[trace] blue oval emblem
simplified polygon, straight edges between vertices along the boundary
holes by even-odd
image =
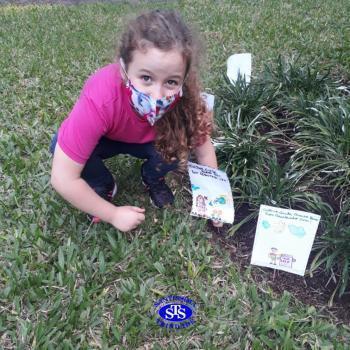
[[[159,309],[158,313],[164,320],[177,322],[186,320],[191,317],[193,312],[191,308],[184,304],[175,304],[171,303],[165,305]]]

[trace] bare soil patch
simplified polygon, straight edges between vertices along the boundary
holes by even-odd
[[[335,297],[333,301],[333,305],[331,308],[328,304],[336,285],[334,281],[326,275],[324,271],[320,267],[312,276],[300,276],[282,271],[256,266],[254,266],[251,273],[252,278],[258,283],[267,283],[270,288],[280,296],[285,291],[290,292],[295,298],[306,304],[315,306],[319,310],[324,310],[332,314],[341,323],[350,324],[350,293],[341,298]],[[253,220],[242,226],[232,237],[227,234],[231,226],[226,224],[220,229],[213,227],[209,222],[208,226],[213,233],[212,241],[219,244],[225,249],[229,251],[231,260],[242,269],[246,269],[250,264],[255,234],[256,220]],[[250,213],[248,206],[243,206],[236,208],[235,217],[235,222],[239,222]],[[308,267],[314,256],[311,253],[309,260]]]

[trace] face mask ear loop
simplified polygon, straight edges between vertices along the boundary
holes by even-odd
[[[126,71],[124,62],[122,58],[120,58],[119,63],[120,61],[120,65],[123,71],[123,72],[125,75],[126,80],[127,80],[131,81],[130,80]]]

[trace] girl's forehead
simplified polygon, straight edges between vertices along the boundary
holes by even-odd
[[[183,55],[181,51],[177,49],[173,49],[165,51],[152,47],[144,50],[134,50],[132,56],[132,61],[129,63],[128,68],[129,73],[137,73],[143,70],[154,74],[165,75],[178,75],[183,78],[186,68],[186,62]]]

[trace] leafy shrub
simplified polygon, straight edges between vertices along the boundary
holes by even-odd
[[[314,245],[314,250],[318,252],[313,261],[310,268],[311,275],[319,266],[324,267],[328,274],[332,276],[335,280],[337,275],[338,277],[337,285],[329,302],[331,305],[337,291],[341,297],[345,292],[349,284],[350,256],[349,257],[350,248],[350,202],[347,202],[338,213],[333,213],[331,209],[329,208],[323,212],[321,224],[321,228],[324,233],[316,241]]]
[[[218,96],[222,102],[221,108],[229,114],[233,115],[240,111],[240,116],[239,123],[251,122],[261,111],[262,106],[269,107],[276,97],[276,93],[277,89],[271,84],[265,84],[261,79],[254,79],[248,84],[240,75],[235,83],[233,85],[225,75],[224,80],[225,80],[224,87],[218,94]]]
[[[287,208],[291,208],[304,207],[305,203],[317,201],[318,200],[317,195],[308,192],[308,186],[297,173],[290,173],[290,164],[289,162],[282,167],[278,162],[276,156],[274,156],[263,166],[258,166],[254,171],[254,176],[247,178],[245,187],[240,189],[236,187],[236,191],[241,195],[241,200],[248,203],[253,207],[257,209],[263,204]]]
[[[240,109],[233,115],[229,113],[223,116],[218,122],[219,126],[222,131],[221,136],[215,139],[218,157],[220,163],[225,164],[225,170],[232,181],[236,181],[238,177],[244,178],[252,176],[257,164],[261,165],[267,162],[274,152],[274,147],[269,142],[269,138],[260,134],[258,127],[263,115],[259,113],[251,122],[240,123]]]
[[[234,85],[227,81],[223,91],[219,91],[220,102],[216,112],[219,133],[215,140],[219,162],[224,165],[234,191],[236,203],[247,203],[252,212],[229,231],[233,233],[245,223],[257,217],[258,207],[262,204],[312,211],[322,216],[321,235],[316,237],[314,248],[316,255],[311,268],[311,272],[325,264],[325,271],[338,280],[332,299],[337,292],[342,296],[348,286],[350,258],[345,255],[350,251],[349,214],[350,204],[345,205],[350,193],[350,105],[348,97],[349,88],[331,81],[328,73],[322,73],[321,68],[303,65],[297,60],[286,61],[279,57],[275,66],[266,66],[264,71],[248,85],[241,78]],[[331,198],[326,197],[324,191],[331,193]],[[324,200],[332,202],[328,204]]]
[[[297,123],[296,133],[294,139],[299,145],[297,152],[292,156],[293,162],[293,167],[298,170],[307,171],[314,180],[340,190],[344,197],[349,195],[350,187],[350,102],[344,98],[337,97],[326,101],[319,101],[315,106],[309,109],[309,114],[300,119]]]
[[[304,64],[300,62],[300,58],[296,57],[289,59],[279,56],[276,63],[273,65],[265,65],[265,68],[260,77],[261,80],[271,89],[275,91],[275,95],[281,100],[275,100],[275,102],[280,102],[284,107],[284,104],[289,103],[290,99],[301,95],[306,97],[310,100],[314,97],[318,97],[323,95],[328,92],[329,87],[334,85],[329,76],[329,71],[324,72],[309,64]]]
[[[273,136],[277,137],[276,132],[264,135],[265,128],[274,129],[275,123],[274,114],[268,110],[269,101],[272,101],[273,91],[264,88],[262,84],[253,82],[247,85],[245,81],[240,78],[234,86],[226,78],[226,88],[220,97],[221,98],[219,106],[216,110],[216,121],[220,131],[219,135],[215,141],[219,163],[225,164],[225,170],[232,181],[238,186],[244,186],[245,179],[254,176],[254,171],[257,165],[263,165],[270,159],[275,152],[275,148],[271,140]],[[237,182],[239,178],[239,185]]]

